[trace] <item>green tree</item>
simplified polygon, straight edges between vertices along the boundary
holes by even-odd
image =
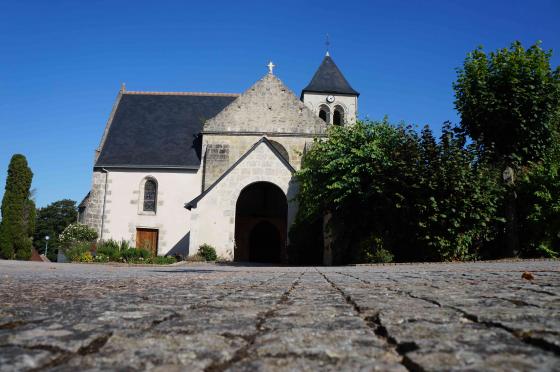
[[[516,204],[517,192],[516,181],[520,168],[531,162],[541,162],[550,145],[560,101],[560,69],[552,70],[550,63],[552,52],[543,50],[538,42],[526,50],[519,41],[513,43],[509,49],[501,49],[488,55],[480,47],[467,55],[462,68],[458,70],[458,79],[453,85],[455,92],[455,106],[461,116],[461,127],[464,132],[471,136],[483,153],[502,168],[504,182],[508,188],[506,201],[507,233],[507,254],[519,254],[519,245]]]
[[[423,134],[430,129],[424,128],[422,139],[422,147],[430,150],[423,152],[423,167],[419,169],[422,174],[419,180],[421,194],[415,201],[418,219],[419,247],[425,247],[427,257],[439,260],[462,260],[487,255],[481,250],[485,243],[495,238],[495,226],[502,224],[502,219],[497,217],[501,192],[495,171],[479,157],[475,146],[466,146],[466,136],[458,132],[448,122],[443,125],[440,142],[436,144],[430,135]]]
[[[35,222],[35,206],[30,197],[31,194],[30,189],[33,175],[31,170],[28,166],[26,158],[22,155],[16,154],[11,159],[8,169],[5,191],[1,207],[2,221],[0,224],[0,253],[4,258],[11,259],[19,259],[26,260],[31,257],[32,243],[32,238]]]
[[[45,245],[45,237],[49,235],[48,250],[49,258],[54,260],[60,244],[58,238],[61,233],[67,226],[76,221],[77,217],[77,209],[75,200],[63,199],[52,203],[47,206],[37,210],[36,226],[33,243],[38,252],[44,253]]]
[[[542,161],[530,165],[524,168],[519,179],[519,190],[518,207],[520,211],[520,225],[522,233],[521,238],[521,247],[523,256],[535,256],[560,257],[560,134],[558,130],[554,135],[552,144]]]
[[[419,135],[410,127],[391,125],[386,121],[359,123],[350,127],[331,127],[328,140],[317,141],[304,158],[302,168],[296,175],[300,188],[298,199],[300,205],[294,231],[302,231],[301,225],[310,225],[327,212],[331,215],[329,228],[337,240],[335,246],[341,249],[334,253],[336,263],[354,262],[378,256],[383,251],[390,251],[398,261],[413,260],[461,260],[477,256],[482,245],[492,238],[497,205],[496,199],[495,178],[478,156],[475,146],[465,146],[466,139],[448,124],[444,126],[442,138],[437,143],[428,127]]]

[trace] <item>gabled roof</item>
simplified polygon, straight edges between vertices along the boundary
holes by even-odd
[[[310,83],[303,89],[302,94],[306,92],[328,93],[345,94],[355,95],[359,96],[359,93],[353,89],[343,75],[330,56],[327,53],[320,66],[314,75]]]
[[[199,169],[200,164],[201,140],[200,135],[204,121],[213,117],[239,96],[236,94],[192,93],[122,92],[113,116],[108,125],[108,131],[94,167]]]
[[[91,192],[92,191],[88,192],[86,196],[84,197],[80,203],[79,202],[78,208],[83,208],[87,206],[87,203],[90,197],[91,193]]]
[[[245,133],[262,134],[278,133],[294,135],[321,136],[326,134],[327,124],[321,119],[302,102],[294,94],[279,78],[269,72],[254,84],[218,114],[204,124],[204,134],[215,133]]]
[[[196,208],[198,202],[202,199],[218,184],[230,173],[246,158],[261,144],[266,144],[269,148],[290,171],[291,173],[295,173],[296,171],[288,161],[284,157],[274,146],[266,137],[262,137],[261,139],[251,146],[251,148],[243,155],[229,168],[214,182],[203,192],[195,198],[183,206],[190,211],[192,208]]]

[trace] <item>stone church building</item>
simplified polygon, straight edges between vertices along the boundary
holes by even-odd
[[[219,256],[230,260],[280,263],[288,261],[288,231],[297,213],[297,204],[294,200],[299,188],[292,175],[300,168],[302,156],[315,138],[325,137],[328,125],[350,125],[356,121],[358,92],[353,89],[327,53],[311,81],[302,91],[299,99],[273,72],[273,64],[269,63],[269,72],[242,94],[175,92],[149,92],[127,91],[123,87],[118,94],[95,155],[91,190],[79,206],[79,220],[96,229],[100,239],[128,240],[133,246],[147,248],[159,255],[192,255],[205,243],[215,247]]]

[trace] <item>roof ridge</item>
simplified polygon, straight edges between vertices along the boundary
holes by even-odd
[[[217,96],[232,97],[236,97],[240,96],[240,93],[230,93],[198,92],[169,92],[147,91],[124,91],[123,94],[140,95],[173,95],[196,96]]]

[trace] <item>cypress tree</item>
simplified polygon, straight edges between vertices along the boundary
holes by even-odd
[[[2,200],[1,210],[2,220],[0,224],[0,254],[3,258],[28,260],[31,256],[32,242],[32,237],[35,224],[35,204],[30,198],[30,189],[33,175],[31,170],[28,166],[25,156],[16,153],[11,159],[9,166],[4,196]]]

